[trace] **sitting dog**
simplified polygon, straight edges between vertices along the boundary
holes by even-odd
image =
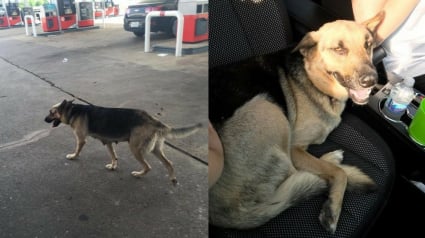
[[[49,110],[49,114],[45,118],[45,122],[49,123],[53,123],[52,127],[56,127],[61,123],[68,124],[73,128],[76,140],[76,149],[74,153],[66,155],[66,159],[74,159],[79,156],[88,136],[98,139],[107,147],[109,153],[112,158],[112,162],[106,165],[106,169],[113,170],[117,169],[117,156],[112,144],[124,141],[128,142],[131,151],[137,160],[142,164],[143,168],[141,171],[133,171],[132,175],[136,177],[141,177],[151,170],[151,167],[144,158],[146,153],[151,152],[164,164],[168,171],[170,179],[175,186],[177,182],[172,164],[165,156],[163,150],[164,142],[166,138],[179,138],[191,135],[197,131],[203,125],[199,124],[193,126],[182,128],[172,128],[159,121],[151,116],[146,112],[141,110],[121,108],[109,108],[90,105],[83,105],[64,100],[64,101],[55,105]]]
[[[341,115],[349,98],[356,104],[362,105],[367,103],[372,89],[377,82],[377,73],[372,61],[372,54],[377,26],[381,23],[384,16],[383,12],[362,24],[351,21],[340,20],[323,25],[319,30],[308,33],[292,51],[284,50],[226,65],[211,68],[209,73],[210,119],[216,128],[224,148],[224,166],[221,177],[209,191],[209,219],[212,224],[223,227],[242,229],[252,228],[262,225],[286,209],[303,200],[323,192],[328,188],[329,195],[319,215],[319,219],[323,227],[331,233],[335,232],[340,215],[345,190],[369,192],[376,190],[376,183],[356,167],[341,164],[343,157],[343,150],[336,150],[317,158],[306,151],[309,145],[323,143],[331,131],[337,127],[341,120]]]

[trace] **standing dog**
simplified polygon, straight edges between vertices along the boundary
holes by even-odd
[[[88,105],[75,104],[71,101],[64,101],[53,106],[44,120],[48,123],[53,123],[52,127],[57,127],[61,122],[69,125],[73,128],[76,140],[76,149],[74,153],[66,155],[66,159],[74,159],[78,157],[86,141],[86,136],[91,136],[101,141],[107,148],[109,153],[112,158],[112,162],[106,165],[106,169],[113,170],[117,169],[117,156],[112,144],[124,141],[128,142],[131,151],[137,160],[142,164],[143,168],[141,171],[133,171],[132,175],[136,177],[140,177],[150,171],[151,167],[144,158],[146,153],[151,152],[164,164],[168,171],[170,179],[175,186],[177,182],[172,164],[165,156],[163,150],[164,142],[166,138],[178,138],[187,136],[196,132],[203,125],[199,124],[193,126],[182,128],[172,128],[159,121],[151,116],[146,112],[141,110],[121,108],[110,108]]]
[[[323,25],[318,31],[308,33],[295,48],[292,52],[282,51],[253,58],[233,64],[210,69],[210,117],[215,124],[224,148],[224,167],[221,177],[209,192],[209,210],[210,222],[218,226],[245,229],[262,225],[299,201],[320,193],[328,189],[329,195],[322,208],[319,219],[323,227],[331,233],[335,232],[339,218],[343,199],[346,189],[368,192],[377,188],[375,182],[356,167],[340,164],[343,158],[343,150],[338,150],[325,154],[318,159],[306,151],[309,145],[323,143],[331,131],[337,127],[341,120],[341,115],[349,98],[356,104],[366,104],[372,89],[377,82],[377,74],[372,62],[372,53],[376,31],[384,16],[383,12],[362,24],[340,20]],[[213,113],[219,110],[221,114]]]

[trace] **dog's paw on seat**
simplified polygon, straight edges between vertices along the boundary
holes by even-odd
[[[338,219],[339,221],[340,210],[337,209],[337,211],[333,211],[331,205],[332,204],[331,199],[328,199],[323,205],[322,209],[319,216],[319,220],[321,224],[324,228],[327,231],[332,234],[334,234],[336,230]]]

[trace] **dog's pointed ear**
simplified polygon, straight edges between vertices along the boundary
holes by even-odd
[[[64,99],[60,105],[61,108],[61,106],[64,107],[65,105],[72,104],[73,103],[75,99],[73,99],[69,101],[68,102],[65,98],[65,101]]]
[[[67,104],[67,101],[65,100],[63,100],[61,104],[60,103],[59,107],[62,107]]]
[[[317,45],[317,41],[318,33],[316,32],[308,32],[303,38],[294,49],[292,52],[300,51],[301,54],[305,57],[307,57],[310,51]]]
[[[63,100],[62,103],[61,102],[57,108],[58,113],[61,113],[68,103],[68,101],[67,100]]]
[[[379,26],[382,22],[385,17],[385,13],[384,11],[380,11],[380,12],[370,19],[363,22],[361,24],[367,27],[367,29],[371,32],[373,37],[375,40],[376,42],[377,34],[377,30]]]

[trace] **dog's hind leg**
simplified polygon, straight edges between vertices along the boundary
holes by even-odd
[[[295,168],[313,173],[326,181],[329,187],[329,192],[328,199],[323,206],[319,218],[322,225],[328,232],[333,233],[335,232],[341,211],[342,203],[347,184],[347,175],[342,168],[339,167],[334,163],[328,161],[337,161],[341,158],[326,158],[326,160],[318,159],[310,154],[301,147],[294,147],[291,152],[293,164]],[[325,156],[341,156],[341,153],[329,153]]]
[[[173,165],[171,161],[167,159],[163,151],[163,147],[164,141],[163,139],[159,139],[156,143],[154,149],[153,148],[153,153],[164,165],[167,168],[171,182],[175,185],[177,184],[177,180],[175,175]]]
[[[87,136],[85,132],[81,130],[74,130],[74,134],[76,139],[76,148],[74,153],[72,154],[68,154],[67,153],[66,158],[71,160],[77,158],[80,154],[81,151],[83,147],[86,142],[86,136]]]
[[[112,159],[112,161],[111,163],[106,165],[105,167],[109,170],[115,170],[117,167],[117,161],[118,159],[115,151],[113,147],[112,143],[107,143],[106,146],[110,155]]]
[[[129,141],[129,146],[131,151],[137,160],[142,164],[143,168],[141,171],[133,171],[131,174],[135,177],[140,177],[144,175],[150,171],[152,167],[148,164],[144,158],[145,153],[152,150],[153,143],[155,143],[156,138],[151,139],[143,138],[131,137]]]

